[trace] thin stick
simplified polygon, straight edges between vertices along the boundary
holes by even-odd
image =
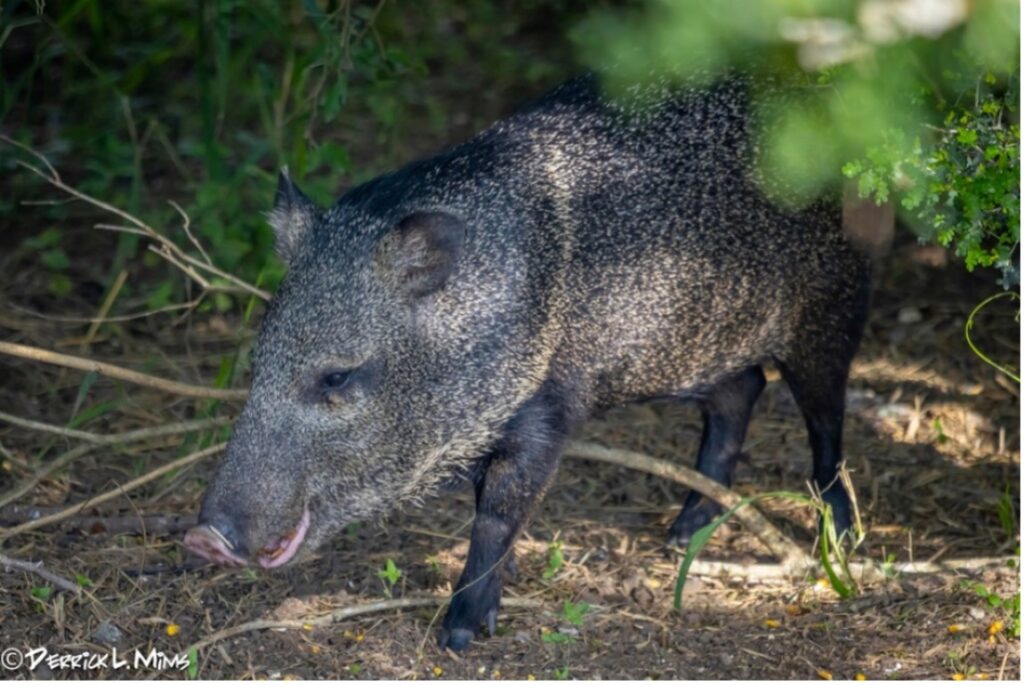
[[[30,420],[0,412],[0,420],[31,429],[58,434],[87,441],[89,444],[74,448],[52,460],[42,467],[31,477],[0,496],[0,507],[7,505],[29,492],[48,475],[101,446],[135,442],[157,437],[163,437],[204,430],[228,424],[232,419],[221,417],[171,423],[104,436],[88,432],[73,430]]]
[[[4,506],[20,498],[31,491],[45,478],[51,473],[99,448],[98,444],[90,444],[80,445],[66,452],[50,462],[24,481],[15,486],[0,496],[0,506]]]
[[[41,562],[31,562],[15,559],[0,553],[0,564],[9,572],[13,569],[24,571],[35,575],[47,581],[57,587],[77,595],[81,595],[81,588],[74,583],[46,569]]]
[[[255,620],[221,630],[194,643],[182,651],[186,653],[194,649],[198,650],[225,639],[249,632],[272,629],[308,630],[312,626],[324,626],[357,616],[371,613],[428,606],[444,605],[449,601],[449,597],[435,596],[427,597],[412,597],[380,601],[339,608],[327,614],[303,619],[280,620],[266,619]],[[506,598],[501,601],[503,606],[522,608],[537,608],[544,605],[539,601],[521,598]]]
[[[189,260],[193,259],[174,243],[137,217],[115,206],[91,196],[66,184],[46,157],[32,148],[17,141],[4,134],[0,134],[0,140],[23,150],[39,159],[46,167],[50,174],[37,167],[19,160],[18,164],[39,176],[51,185],[73,197],[116,215],[136,226],[141,234],[165,247],[167,252],[158,252],[163,256],[170,252],[180,259]],[[255,287],[239,278],[198,260],[194,260],[195,265],[225,279],[241,289],[265,300],[270,300],[270,293]]]
[[[178,395],[199,398],[230,400],[244,400],[249,393],[245,390],[235,390],[208,388],[164,379],[110,364],[86,358],[67,355],[35,347],[0,340],[0,353],[46,363],[97,373],[124,381]]]
[[[181,514],[140,514],[122,515],[118,514],[102,515],[83,515],[71,517],[61,522],[60,527],[65,530],[76,529],[85,531],[90,535],[113,535],[123,533],[169,534],[184,531],[196,525],[197,517],[195,512]],[[14,504],[0,507],[0,525],[16,525],[60,511],[62,507],[23,505]]]
[[[83,510],[94,507],[123,495],[144,485],[156,479],[173,470],[181,468],[205,458],[219,453],[225,449],[227,443],[221,443],[187,455],[162,466],[126,483],[78,504],[72,505],[54,514],[7,529],[0,529],[0,542],[13,536],[61,521],[67,518],[80,514]]]
[[[622,449],[614,449],[591,443],[575,441],[569,443],[565,454],[570,457],[596,460],[623,466],[653,474],[687,486],[714,500],[727,509],[740,504],[742,498],[720,484],[693,470],[640,453]],[[739,506],[733,515],[741,521],[790,572],[803,571],[815,565],[809,556],[772,524],[754,506]]]
[[[732,562],[706,561],[697,559],[689,569],[689,574],[710,577],[725,576],[754,581],[775,579],[786,580],[792,577],[792,571],[781,564],[747,564]],[[890,575],[923,575],[972,571],[985,568],[1006,567],[1006,563],[1012,557],[982,557],[978,558],[956,559],[942,562],[908,562],[891,565]],[[849,566],[851,573],[860,577],[862,581],[881,580],[887,577],[878,564],[871,562],[851,562]]]
[[[96,335],[102,323],[102,319],[106,317],[117,298],[127,278],[128,274],[127,269],[121,269],[100,307],[96,317],[97,320],[92,322],[86,334],[79,347],[79,352],[83,354],[87,352],[89,346]]]
[[[37,431],[55,434],[74,439],[79,439],[97,445],[108,445],[139,441],[157,437],[163,437],[205,430],[229,424],[233,419],[229,417],[216,417],[169,423],[108,435],[100,435],[92,432],[76,430],[23,418],[0,411],[0,421]]]

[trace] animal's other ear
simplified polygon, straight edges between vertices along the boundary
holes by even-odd
[[[268,214],[268,220],[274,230],[276,238],[276,248],[279,255],[286,264],[290,264],[303,237],[311,229],[321,209],[297,187],[290,177],[287,167],[283,167],[280,172],[275,196],[274,207]]]
[[[463,245],[467,228],[462,220],[446,212],[427,211],[413,213],[398,223],[396,227],[381,239],[376,249],[377,268],[384,279],[393,284],[402,292],[413,298],[421,297],[436,291],[443,287],[455,270]]]

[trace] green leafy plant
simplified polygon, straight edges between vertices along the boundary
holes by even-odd
[[[563,604],[563,608],[562,615],[565,620],[576,627],[582,626],[583,618],[591,608],[590,604],[583,601],[576,603],[566,600]]]
[[[541,639],[544,644],[567,644],[575,641],[575,637],[571,635],[557,631],[550,631],[541,633]]]
[[[198,677],[199,663],[198,648],[193,647],[188,650],[187,654],[188,664],[186,670],[187,675],[189,679],[193,680]]]
[[[1015,639],[1020,638],[1020,622],[1021,618],[1020,607],[1020,594],[1019,590],[1011,596],[1004,597],[993,591],[981,582],[971,581],[964,581],[961,586],[972,591],[984,601],[986,608],[995,613],[1003,621],[1003,630],[1008,637]]]
[[[887,131],[882,142],[869,148],[863,157],[843,166],[844,175],[856,181],[860,196],[874,198],[880,205],[895,195],[922,241],[932,241],[955,250],[969,271],[979,266],[996,268],[1001,274],[1000,282],[1009,289],[1020,279],[1013,258],[1019,242],[1020,207],[1019,188],[1020,162],[1020,130],[1016,123],[1019,79],[1015,73],[1001,79],[991,72],[983,72],[967,90],[954,94],[952,106],[942,97],[935,107],[943,114],[940,125],[919,128],[917,134],[896,130]]]
[[[761,174],[766,190],[782,203],[800,205],[851,180],[862,197],[896,204],[902,219],[921,239],[953,248],[970,270],[979,266],[996,268],[1003,286],[1010,288],[1019,280],[1014,260],[1019,240],[1019,1],[993,0],[965,4],[962,11],[939,19],[926,8],[905,3],[898,23],[873,0],[778,0],[771,2],[680,0],[647,0],[617,8],[595,10],[573,34],[585,61],[604,69],[614,91],[648,78],[652,72],[670,78],[708,82],[738,69],[750,74],[758,126]],[[761,84],[786,84],[787,96],[781,99]]]
[[[1015,540],[1018,534],[1018,529],[1019,521],[1014,499],[1010,492],[1009,485],[1006,488],[996,504],[996,512],[1003,530],[1009,540]]]
[[[378,570],[377,574],[385,583],[385,590],[388,596],[391,597],[394,587],[402,575],[402,571],[397,567],[393,559],[388,558],[383,569]]]
[[[818,556],[830,585],[841,598],[853,597],[858,590],[854,576],[849,565],[849,556],[861,543],[864,536],[855,500],[851,501],[854,511],[854,529],[850,538],[837,534],[830,506],[823,502],[818,493],[809,496],[793,492],[777,491],[744,498],[693,534],[681,561],[674,590],[674,608],[680,611],[682,607],[682,596],[689,570],[699,554],[708,543],[716,530],[731,518],[739,509],[764,499],[777,498],[787,499],[813,507],[821,519],[821,529],[818,541]],[[847,489],[852,493],[852,486],[847,482]]]
[[[54,589],[49,586],[35,586],[30,589],[30,593],[32,597],[41,602],[46,602],[52,596]]]
[[[547,566],[543,573],[543,578],[550,581],[564,565],[563,544],[559,541],[554,541],[548,544],[548,551]]]
[[[568,664],[555,669],[553,674],[555,680],[566,680],[570,678],[571,674]]]

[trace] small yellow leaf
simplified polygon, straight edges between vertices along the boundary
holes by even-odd
[[[977,674],[976,678],[979,680],[987,680],[989,679],[989,675],[985,672],[981,672]]]
[[[771,629],[776,629],[781,626],[781,622],[777,620],[773,619],[765,619],[764,624],[765,627]]]
[[[312,645],[310,648],[310,652],[313,654],[318,654],[322,651],[320,645]]]
[[[832,680],[833,676],[831,672],[825,669],[818,669],[817,673],[820,679],[825,680]]]
[[[167,636],[173,637],[180,632],[180,626],[175,623],[169,623],[165,629]]]
[[[527,674],[527,675],[526,679],[529,681],[535,681],[536,679],[535,675],[533,674]]]
[[[651,589],[657,589],[661,587],[662,583],[658,579],[654,578],[645,578],[644,582],[645,586]]]
[[[791,616],[797,616],[801,615],[805,612],[804,608],[798,605],[794,604],[790,604],[785,607],[786,613]]]
[[[361,631],[360,631],[355,635],[355,640],[358,644],[359,643],[363,642],[365,638],[365,632]]]
[[[433,670],[433,675],[436,677],[440,677],[443,673],[443,669],[439,666],[434,665]]]
[[[988,628],[988,635],[993,636],[1001,632],[1004,628],[1004,624],[1002,620],[997,619],[990,624]]]
[[[956,681],[961,681],[965,679],[965,675],[962,673],[955,673],[952,675],[952,679]]]
[[[863,673],[862,672],[858,672],[857,674],[856,672],[854,679],[857,681],[865,681],[867,680],[867,676]]]
[[[955,634],[961,632],[966,628],[960,624],[950,624],[947,629],[950,634]]]
[[[306,624],[303,624],[302,629],[307,632],[312,632],[314,628],[313,624],[308,623],[304,623]]]
[[[501,675],[501,673],[499,669],[494,669],[491,674],[491,678],[494,679],[500,679]]]

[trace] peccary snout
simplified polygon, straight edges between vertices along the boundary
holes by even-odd
[[[188,549],[212,562],[226,566],[242,566],[247,565],[250,552],[245,532],[236,521],[245,521],[246,517],[235,519],[220,510],[204,505],[197,525],[186,533],[184,543]],[[305,507],[297,524],[280,535],[273,535],[257,550],[256,559],[261,566],[268,569],[283,565],[294,558],[302,546],[310,527],[311,517],[309,507]]]

